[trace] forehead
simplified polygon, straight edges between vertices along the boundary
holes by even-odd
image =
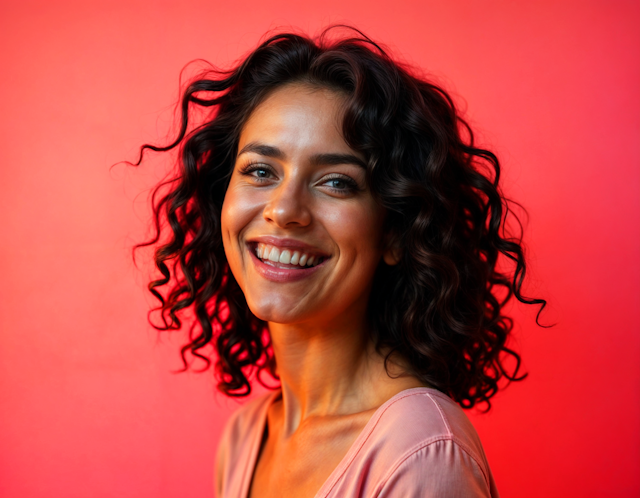
[[[247,143],[256,141],[281,148],[286,152],[326,152],[329,148],[334,152],[353,152],[343,139],[341,130],[343,112],[344,96],[336,91],[325,88],[320,88],[301,83],[295,83],[282,86],[272,91],[250,115],[242,130],[240,137],[239,150]]]

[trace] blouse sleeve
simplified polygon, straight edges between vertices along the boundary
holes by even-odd
[[[488,467],[455,442],[447,439],[429,443],[411,452],[390,469],[386,477],[382,482],[377,498],[454,498],[499,497],[493,483]]]
[[[224,430],[216,452],[214,472],[214,481],[215,497],[219,498],[223,496],[223,490],[225,469],[227,465],[228,453],[228,434],[229,430],[228,423]]]

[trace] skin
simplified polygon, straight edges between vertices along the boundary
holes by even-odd
[[[425,385],[412,376],[404,375],[400,363],[391,365],[390,376],[385,370],[383,356],[375,352],[370,340],[366,309],[375,270],[383,259],[388,265],[398,263],[398,249],[388,245],[389,238],[383,232],[384,210],[374,199],[367,185],[362,155],[350,148],[341,135],[343,97],[334,91],[296,83],[277,88],[255,109],[242,130],[236,162],[224,202],[221,219],[224,247],[230,267],[255,315],[268,322],[282,387],[282,396],[269,409],[264,439],[251,485],[250,497],[314,496],[344,456],[377,408],[401,390]],[[329,257],[307,277],[296,281],[274,282],[259,272],[252,254],[251,240],[261,236],[287,237],[308,244]],[[347,159],[336,162],[336,154]]]

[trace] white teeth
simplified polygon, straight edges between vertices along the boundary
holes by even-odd
[[[258,258],[267,261],[285,264],[295,265],[303,267],[306,266],[310,267],[318,264],[322,261],[321,257],[293,251],[286,249],[280,249],[271,245],[262,243],[258,243],[255,248],[255,252]]]
[[[273,246],[269,254],[269,258],[268,259],[273,262],[279,262],[280,252],[280,251],[277,247]]]
[[[289,264],[291,260],[291,252],[288,250],[283,250],[280,255],[279,260],[280,263]]]

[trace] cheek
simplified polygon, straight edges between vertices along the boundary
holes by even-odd
[[[234,208],[234,203],[231,198],[233,197],[229,189],[225,196],[224,201],[222,206],[220,224],[223,243],[227,259],[229,259],[231,255],[229,253],[229,245],[230,233],[234,231],[235,221],[237,214]]]
[[[256,202],[256,198],[248,195],[232,183],[229,187],[225,196],[221,212],[221,230],[224,247],[227,258],[230,262],[239,256],[239,237],[243,231],[260,212],[259,206]]]
[[[341,256],[351,259],[357,264],[362,264],[366,266],[377,265],[382,253],[382,226],[384,219],[384,213],[381,207],[375,203],[366,203],[362,205],[355,205],[328,214],[326,225],[330,227],[332,237],[341,249]]]

